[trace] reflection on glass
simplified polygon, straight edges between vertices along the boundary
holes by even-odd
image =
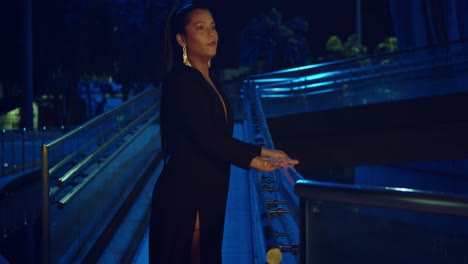
[[[468,256],[468,220],[464,217],[458,217],[420,213],[363,206],[355,206],[313,201],[305,201],[305,217],[307,221],[305,231],[306,251],[306,263],[381,263],[466,263]]]

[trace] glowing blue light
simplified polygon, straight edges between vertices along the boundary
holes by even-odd
[[[310,84],[300,87],[294,87],[293,90],[297,90],[313,88],[323,86],[334,84],[334,82],[332,81],[328,81],[326,82],[314,83]]]
[[[391,187],[388,189],[404,192],[414,192],[414,189],[407,188],[397,187]]]
[[[271,92],[273,93],[278,92],[282,92],[291,91],[291,88],[283,87],[277,87],[273,88],[265,88],[261,89],[261,92],[264,93],[264,92],[266,93]]]
[[[310,65],[302,66],[297,67],[288,69],[271,72],[262,74],[255,75],[252,77],[256,78],[260,78],[261,76],[265,76],[277,74],[286,73],[296,72],[311,69],[316,68],[327,65],[335,64],[337,62],[327,62],[323,63],[319,63]]]
[[[330,71],[332,72],[319,73],[311,75],[305,76],[298,78],[297,78],[292,82],[302,82],[306,81],[315,80],[317,79],[330,77],[336,74],[340,74],[342,72],[340,71]]]
[[[259,79],[253,80],[253,82],[258,83],[265,83],[278,82],[282,82],[294,80],[296,78],[267,78],[263,79]]]
[[[329,93],[336,91],[337,89],[330,88],[328,89],[324,89],[311,91],[309,92],[303,93],[297,94],[299,93],[290,94],[292,93],[280,93],[272,94],[274,93],[268,94],[261,94],[260,96],[263,98],[280,98],[297,97],[302,96],[300,97],[314,95],[320,94]]]

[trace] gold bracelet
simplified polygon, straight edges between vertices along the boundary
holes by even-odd
[[[265,157],[263,167],[266,168],[267,166],[267,160]]]

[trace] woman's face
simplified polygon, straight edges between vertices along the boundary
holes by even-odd
[[[195,9],[190,13],[188,22],[185,28],[186,32],[186,36],[178,35],[177,39],[180,45],[186,44],[188,60],[193,63],[195,61],[206,62],[216,55],[216,51],[218,42],[218,36],[214,20],[210,12],[204,9]]]

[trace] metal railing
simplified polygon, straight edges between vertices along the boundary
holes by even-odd
[[[150,88],[115,108],[87,122],[48,144],[42,145],[42,257],[43,263],[54,263],[84,260],[93,249],[93,243],[104,231],[139,180],[144,171],[157,156],[159,131],[157,124],[159,117],[159,90],[155,88]]]
[[[466,91],[466,84],[468,73],[468,40],[447,43],[443,45],[405,50],[395,52],[316,64],[267,73],[252,76],[244,81],[257,88],[267,117],[353,106],[444,94],[451,94]]]
[[[331,258],[323,255],[335,256],[353,262],[366,263],[378,259],[394,259],[390,263],[408,263],[432,261],[436,263],[465,263],[468,257],[466,249],[468,245],[467,232],[468,224],[468,196],[464,196],[403,188],[394,188],[320,182],[308,180],[298,180],[295,186],[295,190],[301,201],[301,232],[301,263],[329,263]],[[399,236],[401,247],[388,247],[397,235],[403,230],[407,230],[404,238]],[[358,247],[373,248],[377,253],[353,251],[353,243]],[[356,238],[352,244],[343,243],[343,237]],[[362,230],[369,232],[377,232],[377,236],[364,235]],[[335,218],[339,216],[340,221],[331,221],[324,223],[331,217]],[[328,248],[327,252],[321,252],[325,244]],[[329,234],[331,229],[335,230],[335,234]],[[295,174],[294,170],[289,170],[290,174]],[[347,226],[345,229],[338,226]]]
[[[420,97],[465,92],[468,68],[467,40],[439,46],[416,49],[318,64],[256,75],[244,81],[243,94],[245,101],[248,126],[254,136],[250,141],[274,149],[265,118],[321,110]],[[255,234],[264,243],[255,243],[257,254],[260,255],[272,249],[279,250],[281,254],[272,254],[271,259],[266,256],[263,260],[269,263],[278,263],[283,256],[296,256],[286,262],[296,262],[309,263],[311,253],[307,252],[308,242],[304,237],[310,228],[304,225],[307,221],[303,200],[320,194],[320,199],[329,199],[335,203],[340,201],[331,200],[342,190],[325,190],[326,183],[316,183],[324,191],[311,190],[307,184],[307,192],[303,186],[307,181],[293,168],[285,169],[271,173],[252,173],[251,184],[258,187],[251,189],[258,204],[253,212],[253,217],[259,219]],[[444,198],[420,191],[414,191],[412,195],[430,195],[438,205],[434,206],[429,199],[424,206],[419,197],[405,196],[401,208],[394,204],[392,208],[407,210],[413,201],[411,209],[418,212],[428,209],[449,213],[451,206],[456,206],[455,212],[466,211],[464,202],[456,203],[460,197]],[[384,201],[380,190],[375,193],[363,190],[363,186],[358,186],[349,191],[342,200],[355,201],[362,205],[381,206],[391,200]],[[394,189],[395,195],[400,195],[401,190]],[[317,213],[312,211],[317,207],[311,207],[309,214]],[[290,251],[294,254],[282,254]],[[408,196],[410,191],[403,194]],[[363,196],[368,203],[364,203]]]
[[[254,239],[254,251],[256,256],[258,256],[256,263],[268,263],[272,264],[281,262],[290,263],[298,262],[298,258],[299,248],[298,249],[299,237],[298,223],[299,217],[299,208],[297,200],[294,194],[294,180],[286,175],[281,170],[267,173],[263,173],[256,170],[250,170],[250,191],[252,195],[251,208]],[[243,92],[246,116],[246,126],[252,137],[250,141],[268,148],[275,148],[267,126],[260,99],[258,95],[258,91],[251,86],[245,85]]]
[[[301,199],[330,202],[381,207],[437,214],[460,216],[468,217],[468,196],[457,195],[404,188],[390,187],[382,187],[323,182],[302,179],[296,182],[295,191]],[[290,173],[297,173],[291,170]]]
[[[25,171],[40,167],[40,146],[49,142],[64,134],[63,128],[43,127],[41,129],[31,130],[24,128],[20,130],[12,130],[2,129],[0,132],[0,158],[1,166],[0,177],[4,177],[25,172]]]

